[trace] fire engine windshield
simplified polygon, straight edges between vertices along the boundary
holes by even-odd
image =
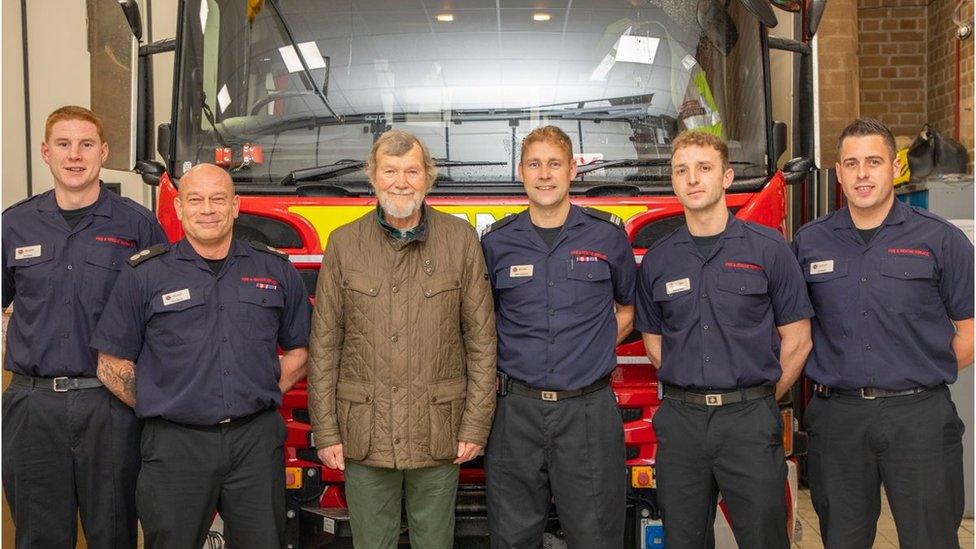
[[[229,167],[239,185],[294,185],[296,171],[336,186],[361,185],[367,178],[359,167],[377,136],[392,127],[410,131],[423,139],[442,166],[438,180],[498,186],[515,182],[520,139],[539,124],[555,124],[570,134],[579,165],[590,165],[578,178],[595,182],[669,181],[669,141],[681,131],[692,127],[726,138],[738,179],[767,176],[765,79],[760,24],[737,3],[714,0],[521,0],[443,2],[374,0],[340,1],[308,0],[187,0],[183,6],[172,174],[177,178],[194,164],[218,160]]]

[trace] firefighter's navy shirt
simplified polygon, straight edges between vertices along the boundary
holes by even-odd
[[[846,207],[808,224],[797,232],[793,245],[804,275],[817,316],[812,323],[814,347],[808,359],[805,373],[816,382],[835,388],[854,389],[869,387],[896,390],[955,382],[958,367],[950,344],[955,330],[951,321],[973,318],[974,248],[961,230],[930,212],[910,207],[896,200],[885,221],[869,243],[865,244],[856,230]]]
[[[498,334],[498,368],[515,379],[536,388],[552,390],[571,390],[585,387],[612,372],[616,365],[615,348],[617,330],[614,301],[624,305],[632,304],[636,271],[633,253],[625,232],[615,223],[599,218],[602,213],[589,211],[573,205],[562,229],[550,248],[531,223],[528,209],[503,225],[485,234],[482,243],[496,304],[496,322]]]
[[[730,217],[726,228],[707,256],[701,254],[686,226],[681,227],[648,250],[642,261],[638,282],[635,327],[638,331],[662,335],[662,363],[657,377],[666,384],[682,387],[727,389],[776,384],[782,372],[779,360],[779,338],[776,327],[811,317],[813,313],[804,285],[802,273],[783,238],[774,230]]]
[[[8,327],[4,368],[20,374],[42,377],[95,377],[97,356],[89,347],[90,337],[120,270],[129,256],[143,248],[165,242],[165,234],[149,211],[136,203],[103,188],[96,201],[72,229],[58,208],[53,190],[43,193],[12,206],[2,213],[2,304],[4,308],[13,303],[14,311]]]
[[[285,258],[234,239],[222,270],[216,275],[185,239],[162,253],[124,269],[93,337],[92,346],[97,350],[136,362],[137,402],[135,412],[141,418],[159,417],[184,424],[213,425],[225,419],[240,418],[281,404],[279,384],[280,367],[276,346],[286,350],[307,346],[310,326],[310,307],[305,286],[296,269]]]

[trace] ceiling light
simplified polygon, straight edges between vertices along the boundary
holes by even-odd
[[[454,19],[454,15],[449,13],[442,13],[444,14],[440,14],[436,15],[436,20],[440,22],[452,22]]]
[[[532,17],[534,21],[543,22],[551,20],[551,15],[548,13],[543,13],[534,13]]]

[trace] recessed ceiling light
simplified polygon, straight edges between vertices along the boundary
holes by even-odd
[[[548,13],[534,13],[532,17],[534,21],[544,22],[546,21],[550,21],[552,16]]]
[[[436,20],[440,22],[451,22],[455,19],[454,18],[453,14],[447,13],[442,13],[444,14],[440,14],[436,15]]]

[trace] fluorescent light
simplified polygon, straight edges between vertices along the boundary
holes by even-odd
[[[311,41],[298,44],[299,50],[307,65],[310,70],[324,68],[325,66],[325,61],[317,47],[314,41]],[[290,46],[291,45],[278,48],[279,53],[289,72],[292,73],[301,72],[303,68],[294,47]]]
[[[534,13],[532,17],[534,21],[543,22],[550,21],[552,16],[548,13],[544,13],[540,12],[538,13]]]
[[[449,13],[444,13],[440,14],[437,14],[435,18],[439,22],[450,22],[454,21],[454,15]]]

